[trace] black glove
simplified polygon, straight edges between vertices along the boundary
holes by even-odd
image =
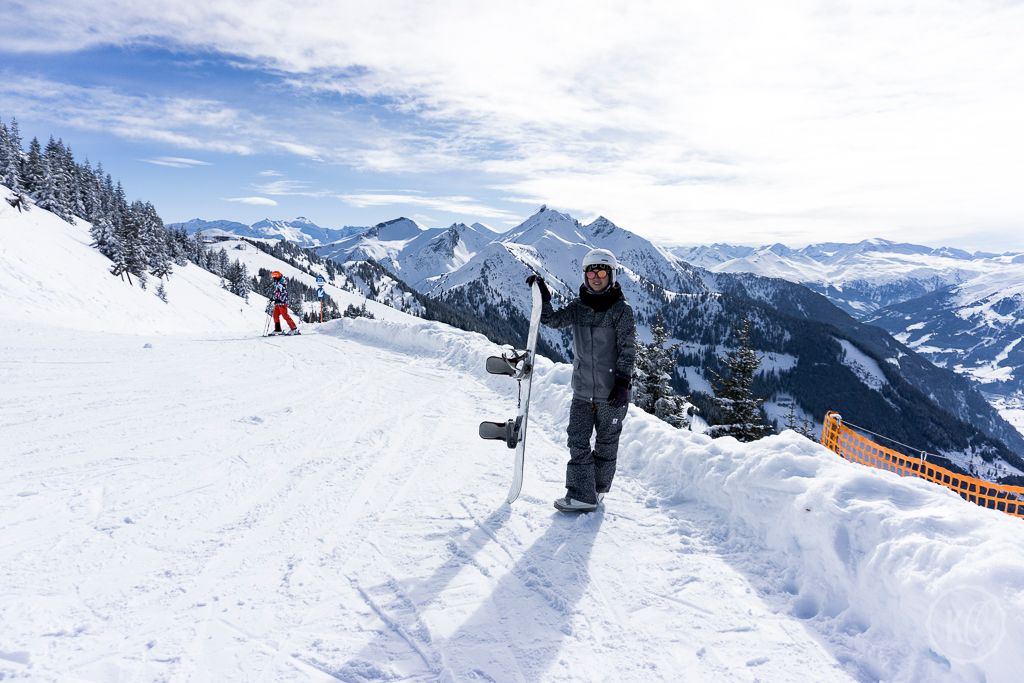
[[[616,373],[615,378],[615,383],[608,397],[608,402],[611,407],[616,408],[620,408],[626,405],[629,401],[629,391],[631,383],[630,378],[624,376]]]
[[[551,294],[546,285],[544,278],[537,274],[532,274],[527,278],[526,282],[531,288],[535,281],[540,289],[542,300],[545,303],[549,302],[551,298]]]

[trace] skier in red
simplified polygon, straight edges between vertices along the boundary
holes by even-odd
[[[271,275],[274,286],[272,297],[274,302],[273,315],[273,319],[275,327],[273,335],[283,334],[292,335],[296,335],[300,334],[299,330],[290,315],[288,307],[289,299],[287,281],[283,276],[281,272],[274,270]],[[290,329],[287,333],[282,332],[280,320],[283,315]]]

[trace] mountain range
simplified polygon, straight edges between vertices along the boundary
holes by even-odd
[[[201,233],[208,237],[244,237],[254,239],[286,240],[302,247],[315,247],[337,241],[366,230],[362,227],[346,227],[338,229],[326,228],[317,225],[305,217],[298,217],[291,220],[273,220],[266,218],[250,225],[228,220],[219,220],[209,221],[197,218],[184,222],[167,224],[170,229],[184,229],[190,234]]]
[[[753,340],[763,360],[755,390],[765,397],[768,415],[781,422],[784,406],[795,404],[798,414],[819,421],[826,410],[837,409],[851,422],[947,458],[953,465],[994,477],[1023,471],[1024,439],[967,379],[938,366],[879,327],[864,324],[828,298],[807,286],[782,279],[701,267],[685,259],[697,253],[664,248],[601,217],[585,225],[569,215],[543,207],[525,222],[502,234],[476,223],[426,230],[404,217],[352,232],[332,242],[314,247],[317,253],[342,263],[372,260],[416,293],[523,334],[529,303],[525,277],[532,272],[542,273],[549,283],[557,306],[574,296],[579,286],[582,256],[593,247],[609,248],[620,260],[619,280],[636,313],[642,337],[649,338],[649,327],[659,315],[683,348],[674,382],[711,418],[714,409],[708,398],[715,373],[721,371],[720,357],[734,344],[733,334],[745,317],[755,322]],[[820,245],[795,257],[779,244],[765,251],[780,259],[820,259],[819,273],[829,264],[854,273],[850,260],[888,253],[929,260],[953,259],[971,264],[974,256],[949,250],[920,255],[911,246],[874,241],[853,249],[850,245]],[[563,360],[572,355],[569,332],[545,328],[542,332],[544,352]],[[703,252],[703,258],[727,256],[756,264],[756,252],[715,244]],[[927,277],[949,278],[935,264]],[[993,261],[1001,257],[982,254],[979,259]]]
[[[757,247],[721,244],[669,248],[672,253],[687,262],[715,272],[752,273],[767,277],[776,277],[803,284],[824,295],[853,316],[864,318],[888,306],[929,294],[939,289],[968,282],[978,277],[1006,271],[1008,267],[1024,264],[1024,255],[971,252],[947,247],[935,248],[874,238],[851,244],[835,243],[819,243],[796,249],[778,243]]]
[[[858,319],[881,327],[938,366],[951,369],[976,381],[992,403],[1017,420],[1019,429],[1024,425],[1024,366],[1024,254],[971,252],[950,248],[934,248],[873,238],[854,244],[823,243],[794,250],[779,244],[755,247],[722,244],[671,248],[672,253],[687,261],[715,272],[746,272],[798,282],[823,295]]]

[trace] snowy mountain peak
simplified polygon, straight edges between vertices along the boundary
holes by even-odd
[[[594,239],[601,239],[612,235],[617,231],[623,230],[604,216],[600,216],[585,227]]]
[[[405,217],[400,217],[385,222],[379,223],[366,232],[366,236],[384,241],[398,241],[411,239],[422,233],[423,229],[414,221]]]
[[[265,218],[251,225],[255,230],[268,229],[279,231],[290,229],[297,229],[297,226],[322,230],[322,228],[305,217],[298,217],[290,220],[274,220],[269,218]]]
[[[543,206],[538,212],[528,218],[521,224],[504,235],[503,241],[534,245],[550,236],[562,241],[570,243],[587,243],[586,238],[580,234],[581,226],[579,222],[569,214],[556,211]]]
[[[765,250],[781,256],[788,256],[794,254],[794,250],[787,246],[780,243],[775,243],[765,248]]]

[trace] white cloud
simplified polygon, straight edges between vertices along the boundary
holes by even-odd
[[[143,162],[156,165],[178,168],[191,168],[199,166],[208,166],[212,165],[208,162],[182,157],[168,157],[166,156],[153,159],[142,159]]]
[[[458,214],[489,218],[515,219],[516,215],[510,212],[482,204],[466,196],[434,197],[404,194],[370,193],[362,194],[346,194],[338,195],[339,199],[357,208],[399,205],[421,207]]]
[[[278,180],[254,185],[254,189],[262,194],[267,194],[275,196],[297,196],[315,198],[320,198],[332,196],[332,192],[325,190],[320,190],[312,189],[313,184],[307,181],[285,180]]]
[[[249,196],[251,197],[221,198],[225,201],[247,204],[247,205],[266,206],[277,206],[278,202],[269,198],[257,196]]]
[[[669,238],[705,235],[738,241],[841,239],[886,234],[912,239],[992,235],[997,226],[1019,225],[1024,215],[1024,195],[1018,187],[1024,144],[1019,122],[1024,119],[1024,4],[871,0],[850,4],[667,1],[644,3],[570,0],[566,2],[472,3],[463,1],[363,3],[304,2],[288,11],[271,2],[176,0],[141,5],[124,0],[88,7],[66,0],[22,4],[19,23],[0,27],[0,38],[8,50],[45,51],[154,41],[225,53],[283,74],[295,88],[363,97],[388,114],[343,144],[327,134],[331,111],[300,142],[261,132],[258,143],[312,159],[349,163],[362,170],[387,174],[463,169],[478,173],[481,181],[533,202],[544,201],[582,213],[603,213],[636,230]],[[222,131],[232,121],[230,107],[185,108],[200,125]],[[213,143],[172,126],[182,147]],[[242,153],[258,144],[241,135],[225,139]],[[153,124],[140,132],[158,140]],[[124,135],[133,134],[129,122],[119,122]]]
[[[258,173],[259,176],[268,177],[280,177],[284,175],[283,173],[273,170],[263,170]]]

